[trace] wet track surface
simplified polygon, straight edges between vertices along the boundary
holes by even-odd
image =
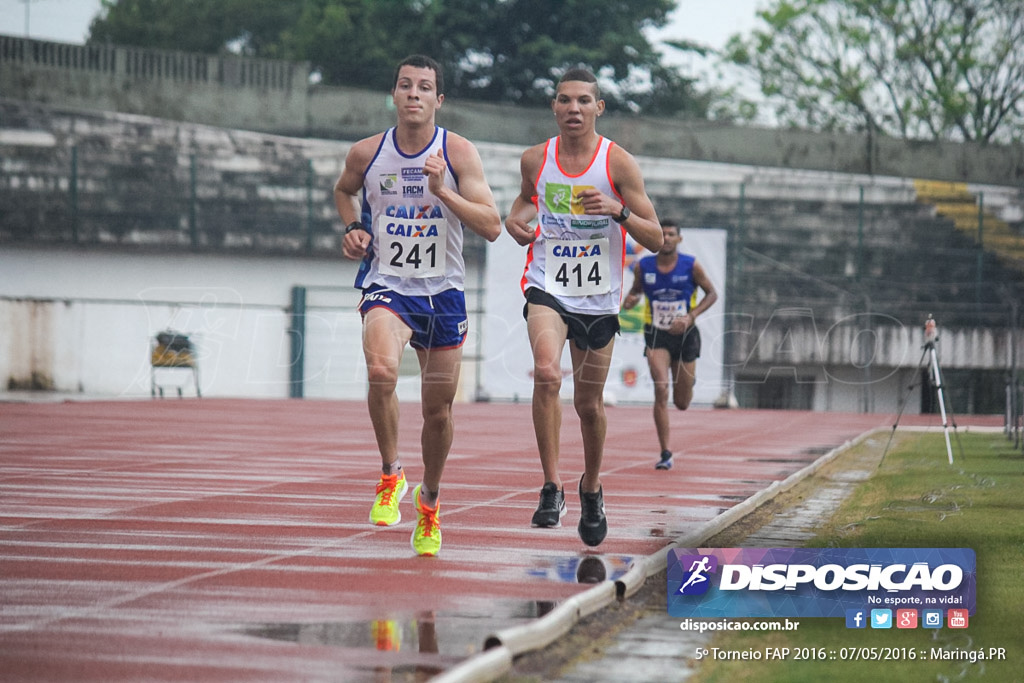
[[[655,471],[657,447],[649,407],[611,407],[603,480],[610,532],[598,549],[586,548],[576,535],[579,505],[574,483],[582,472],[581,440],[572,407],[563,407],[562,471],[569,511],[560,529],[534,529],[528,524],[542,483],[528,404],[457,404],[455,440],[441,491],[443,548],[438,558],[416,558],[408,542],[415,520],[410,496],[402,502],[403,521],[393,528],[372,527],[367,519],[380,464],[364,404],[347,401],[170,400],[0,404],[0,669],[13,680],[412,680],[438,674],[481,652],[488,634],[535,620],[594,583],[622,576],[634,560],[660,551],[676,539],[868,429],[891,426],[890,416],[790,412],[693,410],[671,416],[677,453],[672,471]],[[418,404],[402,404],[401,456],[412,486],[421,473]]]

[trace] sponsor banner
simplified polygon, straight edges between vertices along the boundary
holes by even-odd
[[[867,614],[872,610],[958,610],[973,616],[976,604],[976,559],[973,549],[955,548],[736,548],[702,549],[669,549],[667,568],[667,609],[672,617],[850,617],[857,611]]]
[[[528,251],[510,239],[499,239],[487,244],[487,265],[483,272],[484,317],[478,329],[474,322],[470,334],[479,329],[479,392],[491,400],[530,401],[533,389],[533,360],[523,313],[525,299],[520,286]],[[721,229],[687,228],[680,232],[685,237],[679,251],[694,255],[718,290],[719,300],[698,322],[702,340],[701,354],[697,360],[693,405],[711,405],[729,385],[725,380],[726,296],[729,286],[726,275],[727,232]],[[608,404],[651,404],[654,396],[654,385],[644,353],[643,321],[645,304],[641,303],[620,313],[621,334],[616,338],[604,396]],[[571,401],[574,389],[570,350],[566,343],[561,359],[562,379],[560,397]],[[628,239],[622,290],[626,293],[632,284],[632,267],[636,258],[648,253]],[[572,216],[561,223],[550,217],[544,217],[554,228],[579,232],[594,226],[587,217]],[[591,272],[583,271],[584,282]],[[472,348],[473,338],[465,348]]]

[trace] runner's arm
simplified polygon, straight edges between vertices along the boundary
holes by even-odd
[[[515,241],[522,246],[528,245],[536,239],[537,231],[528,224],[537,218],[537,207],[535,201],[536,188],[534,182],[540,167],[544,151],[542,145],[530,148],[523,153],[521,160],[521,183],[520,192],[516,197],[505,221],[505,228]]]
[[[696,324],[697,317],[708,309],[716,302],[718,297],[717,292],[701,265],[695,260],[692,273],[694,281],[702,290],[703,294],[698,304],[684,315],[677,317],[670,328],[670,334],[682,334]]]
[[[634,307],[640,302],[643,288],[642,275],[638,261],[633,268],[633,281],[631,287],[626,296],[623,302],[623,308],[630,309]]]
[[[428,187],[465,226],[492,243],[501,233],[501,221],[492,192],[485,178],[481,159],[475,145],[459,135],[449,134],[448,145],[449,157],[458,179],[458,190],[454,191],[443,183],[447,165],[441,152],[428,158],[424,170],[428,177]]]
[[[643,176],[635,158],[616,144],[610,151],[611,179],[624,204],[630,211],[630,216],[622,225],[631,236],[644,247],[653,252],[660,250],[664,240],[663,231],[654,206],[646,191]],[[618,215],[622,207],[616,206],[612,215]]]
[[[363,187],[363,177],[383,133],[355,143],[347,154],[343,169],[334,186],[333,195],[336,209],[345,227],[361,219],[358,209],[358,199]],[[346,232],[343,237],[342,246],[343,255],[348,258],[357,260],[364,257],[372,238],[371,232],[366,232],[373,226],[365,226],[367,230],[354,230]]]
[[[702,290],[703,294],[699,302],[690,312],[691,318],[695,324],[697,317],[711,307],[718,299],[718,294],[713,284],[700,263],[695,261],[693,267],[693,275],[694,281]]]

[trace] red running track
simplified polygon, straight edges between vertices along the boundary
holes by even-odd
[[[582,471],[582,445],[572,407],[564,407],[562,470],[570,510],[561,529],[531,529],[529,523],[542,482],[528,404],[457,404],[455,441],[441,492],[444,545],[438,558],[416,558],[408,542],[415,519],[410,496],[402,502],[403,522],[394,528],[371,527],[367,520],[380,463],[363,402],[174,399],[138,402],[0,403],[0,669],[3,680],[38,681],[412,680],[442,671],[479,652],[487,635],[543,615],[552,605],[589,587],[577,581],[618,577],[634,559],[651,553],[871,427],[891,428],[892,418],[880,415],[695,410],[674,414],[675,469],[655,471],[657,446],[649,407],[610,407],[604,471],[609,537],[598,549],[588,549],[577,539],[578,495],[570,492]],[[402,458],[412,487],[420,475],[418,404],[402,404]]]

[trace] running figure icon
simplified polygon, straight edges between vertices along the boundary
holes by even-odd
[[[678,592],[684,593],[689,586],[705,582],[709,579],[705,574],[711,569],[709,566],[710,556],[702,556],[700,560],[692,563],[689,569],[690,575],[680,588]]]

